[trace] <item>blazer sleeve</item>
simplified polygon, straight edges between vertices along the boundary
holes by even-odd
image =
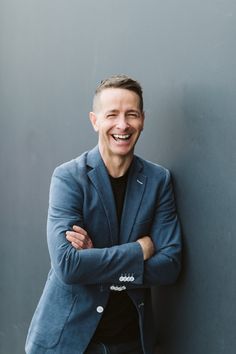
[[[155,254],[148,260],[144,262],[144,268],[143,283],[141,287],[149,287],[155,285],[162,285],[171,284],[175,282],[179,274],[181,267],[181,251],[182,247],[181,236],[181,230],[179,221],[177,216],[174,196],[172,182],[169,170],[165,170],[165,180],[162,189],[158,198],[150,235],[155,245]],[[128,288],[135,288],[140,287],[135,284],[130,284]]]
[[[181,230],[180,225],[176,211],[176,207],[170,173],[167,169],[166,171],[165,181],[156,207],[155,215],[151,231],[151,236],[156,248],[156,252],[154,256],[145,262],[144,279],[143,278],[144,284],[152,285],[165,284],[170,284],[175,282],[179,274],[181,266],[181,251],[182,247],[181,236]]]
[[[76,250],[67,240],[65,236],[66,231],[71,229],[74,224],[83,227],[83,215],[82,211],[83,201],[83,190],[72,174],[64,167],[60,166],[54,171],[51,182],[50,190],[47,226],[47,237],[48,245],[52,266],[59,278],[64,282],[68,284],[80,283],[85,284],[102,284],[119,283],[119,279],[121,275],[128,272],[133,274],[134,278],[134,284],[143,284],[143,276],[144,266],[142,249],[138,242],[134,242],[105,248],[96,248],[81,250]]]

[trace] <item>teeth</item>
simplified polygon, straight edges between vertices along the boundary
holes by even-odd
[[[129,138],[130,136],[130,134],[122,135],[115,134],[112,136],[116,139],[124,139],[124,140]]]

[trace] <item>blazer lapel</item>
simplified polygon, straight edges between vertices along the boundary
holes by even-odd
[[[90,167],[94,167],[87,173],[90,179],[96,189],[104,208],[105,213],[107,218],[110,230],[110,237],[113,244],[118,244],[118,233],[119,229],[118,225],[116,209],[113,193],[109,177],[105,166],[99,152],[98,147],[97,147],[89,152],[87,162]],[[101,222],[102,225],[102,219]]]
[[[122,215],[121,224],[120,230],[119,243],[126,243],[130,241],[130,236],[135,220],[137,214],[141,203],[146,184],[147,177],[141,173],[142,169],[142,164],[140,160],[136,157],[134,158],[129,175],[126,192]]]

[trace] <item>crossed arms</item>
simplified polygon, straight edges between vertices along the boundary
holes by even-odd
[[[93,244],[86,230],[76,225],[73,225],[73,231],[67,231],[66,233],[66,237],[67,239],[76,250],[80,250],[93,248]],[[155,251],[154,245],[150,237],[148,236],[144,236],[137,240],[137,241],[140,245],[142,249],[143,255],[143,259],[144,261],[152,257]]]
[[[78,206],[83,205],[83,191],[79,190],[78,181],[65,169],[58,168],[54,173],[51,184],[49,209],[47,230],[49,251],[53,268],[60,279],[66,284],[120,284],[119,279],[122,274],[127,273],[134,275],[135,280],[131,286],[143,287],[159,284],[166,284],[173,283],[177,278],[180,268],[181,243],[179,223],[177,219],[169,172],[166,171],[165,179],[160,193],[149,236],[140,234],[136,241],[104,248],[93,247],[92,240],[83,226],[83,215]]]

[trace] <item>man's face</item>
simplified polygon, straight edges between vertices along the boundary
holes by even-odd
[[[90,118],[95,131],[97,131],[99,136],[99,146],[102,156],[110,157],[117,156],[124,157],[132,155],[134,150],[135,145],[144,126],[144,114],[140,110],[139,103],[139,96],[134,92],[126,89],[114,88],[106,88],[98,95],[95,111],[90,113]]]

